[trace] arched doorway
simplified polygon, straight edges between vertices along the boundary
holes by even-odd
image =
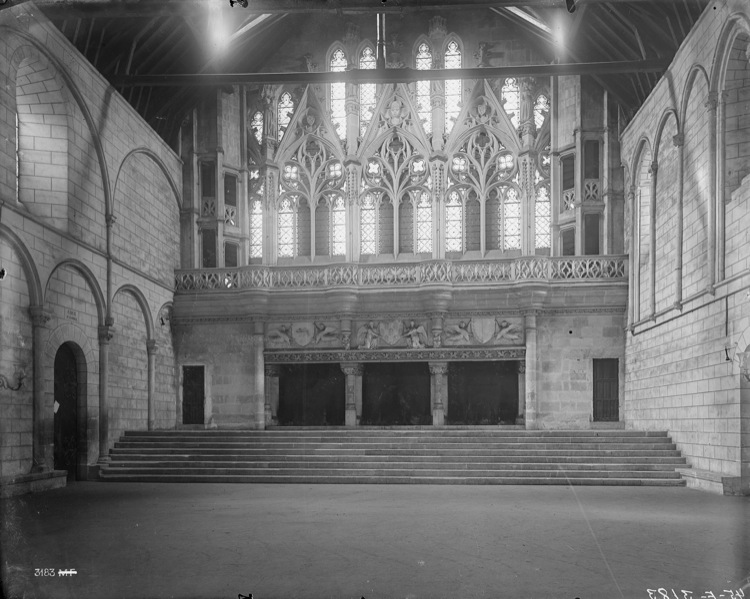
[[[54,470],[68,470],[68,480],[77,480],[77,470],[78,456],[80,449],[80,436],[78,430],[78,408],[79,388],[78,365],[74,351],[69,344],[64,344],[56,351],[54,366]]]

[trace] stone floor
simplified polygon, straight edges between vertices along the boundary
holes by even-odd
[[[738,598],[740,586],[750,598],[750,498],[718,496],[684,488],[508,486],[152,484],[86,482],[56,490],[2,500],[3,583],[6,597],[93,598],[232,598],[252,592],[254,599],[289,598],[560,598],[634,598],[693,597]],[[35,576],[37,569],[54,570],[55,577]],[[78,574],[60,578],[59,569],[75,569]]]

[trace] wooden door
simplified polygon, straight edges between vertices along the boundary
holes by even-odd
[[[72,349],[67,345],[62,345],[56,353],[54,365],[54,470],[67,470],[69,479],[75,480],[76,476],[78,449],[78,376],[76,359]]]
[[[619,399],[618,395],[619,383],[619,359],[593,359],[593,366],[594,391],[593,406],[594,421],[619,421]]]
[[[204,424],[204,402],[205,398],[204,383],[204,366],[183,366],[183,404],[182,408],[183,416],[183,424]]]

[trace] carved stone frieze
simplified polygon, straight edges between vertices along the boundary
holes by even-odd
[[[525,360],[525,348],[521,347],[507,348],[468,348],[433,348],[411,349],[371,350],[358,349],[354,350],[309,350],[305,351],[295,350],[265,350],[264,355],[267,364],[319,363],[324,362],[390,362],[413,361],[421,362],[430,361],[478,361]]]
[[[322,320],[314,320],[316,321],[268,323],[265,339],[266,347],[273,348],[296,347],[306,347],[310,346],[321,347],[338,347],[341,343],[338,324]]]
[[[446,319],[444,327],[444,341],[446,346],[483,345],[522,345],[524,342],[523,323],[521,319],[513,318],[504,318],[493,316],[475,316],[468,319],[460,319],[452,318]]]
[[[427,347],[432,344],[428,333],[429,323],[414,319],[403,320],[399,319],[391,320],[368,320],[359,324],[357,328],[357,347],[365,349],[376,349],[380,347],[407,347],[415,349]]]

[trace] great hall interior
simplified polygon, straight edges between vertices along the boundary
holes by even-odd
[[[5,495],[116,475],[114,452],[127,435],[211,434],[250,433],[409,431],[449,436],[460,430],[525,435],[668,435],[683,460],[679,481],[718,494],[750,492],[750,6],[742,0],[464,0],[248,0],[239,2],[39,0],[0,5],[0,475]]]

